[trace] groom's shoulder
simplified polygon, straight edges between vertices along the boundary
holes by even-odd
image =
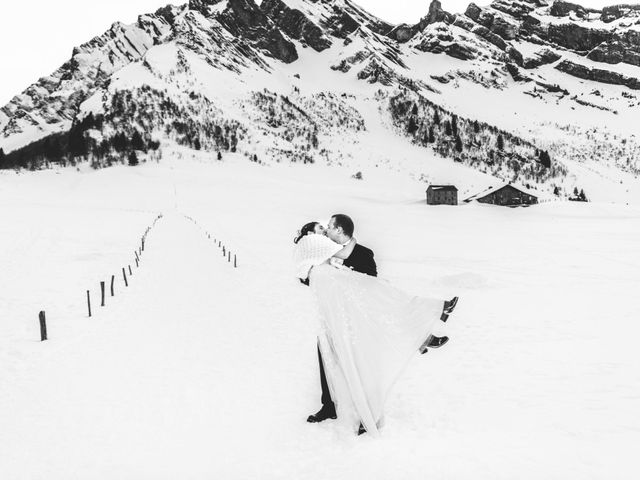
[[[354,248],[354,252],[357,249],[360,254],[369,256],[373,257],[374,255],[374,251],[369,248],[361,244],[357,243]]]

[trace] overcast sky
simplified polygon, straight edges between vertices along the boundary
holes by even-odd
[[[51,73],[70,58],[73,47],[85,42],[102,33],[115,21],[133,23],[139,14],[152,12],[172,1],[164,0],[115,0],[103,1],[67,0],[6,0],[0,8],[0,105],[4,105],[14,96],[42,76]],[[356,0],[357,3],[373,14],[392,23],[414,23],[427,13],[430,0]],[[453,13],[464,11],[471,0],[441,0],[444,9]],[[581,5],[597,7],[618,3],[638,3],[638,1],[592,0],[577,0]],[[475,0],[478,5],[490,4],[490,0]],[[174,4],[185,4],[189,0],[175,0]]]

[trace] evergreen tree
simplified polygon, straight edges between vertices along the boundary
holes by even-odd
[[[220,160],[218,161],[222,160],[222,155],[220,151],[218,151],[217,154],[217,160]]]
[[[143,139],[141,135],[137,129],[135,129],[133,135],[132,134],[130,145],[131,143],[131,148],[135,150],[144,150],[145,148],[145,144]]]
[[[449,120],[445,121],[445,135],[450,136],[452,135],[452,129],[451,124]]]
[[[45,139],[44,146],[43,145],[44,152],[44,156],[50,160],[56,162],[60,160],[64,151],[60,142],[60,137],[57,135],[51,135]]]
[[[539,156],[539,160],[541,164],[547,168],[551,168],[551,159],[549,153],[546,151],[540,151]]]
[[[196,137],[194,141],[194,146],[195,150],[200,150],[201,148],[201,144],[199,138],[200,137]]]
[[[586,202],[588,201],[583,189],[581,189],[579,195],[579,199],[584,202]]]
[[[577,188],[577,187],[578,186],[574,187],[574,189],[573,193],[575,197],[578,197],[579,196],[579,192]]]
[[[411,112],[413,116],[418,114],[418,108],[416,104],[414,104]]]
[[[557,196],[561,195],[560,194],[560,190],[558,186],[555,186],[554,189],[553,194]]]
[[[479,133],[480,128],[477,120],[474,120],[473,125],[474,133]]]
[[[3,149],[1,147],[0,150],[0,168],[3,168],[4,165],[3,165],[6,158],[6,156]]]
[[[462,140],[461,139],[459,135],[456,135],[455,142],[455,146],[456,150],[458,153],[462,152],[463,148]]]
[[[453,115],[451,121],[452,133],[454,137],[457,137],[458,135],[457,119],[456,115]]]
[[[429,130],[429,143],[435,143],[435,138],[433,126],[432,128],[430,125]]]
[[[128,139],[124,133],[120,132],[115,135],[112,139],[113,147],[117,152],[121,152],[126,151],[129,145]]]
[[[500,151],[504,150],[504,140],[502,134],[499,134],[497,138],[497,147]]]
[[[439,125],[441,120],[440,117],[438,110],[435,110],[434,118],[433,119],[433,123],[437,125]]]
[[[410,117],[410,119],[407,128],[407,132],[411,135],[412,135],[416,132],[418,128],[414,119],[414,117]]]
[[[77,157],[86,155],[88,152],[88,146],[84,132],[80,123],[74,122],[69,132],[68,139],[68,148],[69,152],[72,157]]]
[[[139,164],[138,158],[136,153],[135,150],[133,150],[129,153],[128,158],[128,162],[129,166],[135,166]]]

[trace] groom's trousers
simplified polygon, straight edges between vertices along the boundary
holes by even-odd
[[[335,411],[335,405],[331,397],[330,391],[328,385],[324,368],[323,361],[319,346],[318,347],[318,353],[320,376],[322,393],[321,400],[324,409],[330,409]]]

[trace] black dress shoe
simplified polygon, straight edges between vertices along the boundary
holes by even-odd
[[[336,419],[337,417],[335,409],[322,407],[317,413],[311,415],[307,418],[307,422],[312,423],[318,423],[324,421],[328,419]]]
[[[447,314],[451,314],[455,308],[458,302],[459,298],[460,297],[454,296],[451,300],[445,301],[445,306],[444,304],[443,312]]]
[[[427,342],[427,346],[430,347],[434,348],[438,348],[444,345],[449,341],[449,337],[445,336],[441,337],[434,336],[430,336]]]
[[[420,346],[419,350],[421,354],[427,353],[428,349],[427,347],[435,348],[439,348],[445,344],[449,341],[449,337],[445,336],[441,337],[437,337],[432,335],[430,335],[426,341]]]
[[[367,432],[362,423],[360,423],[357,435],[359,436]]]

